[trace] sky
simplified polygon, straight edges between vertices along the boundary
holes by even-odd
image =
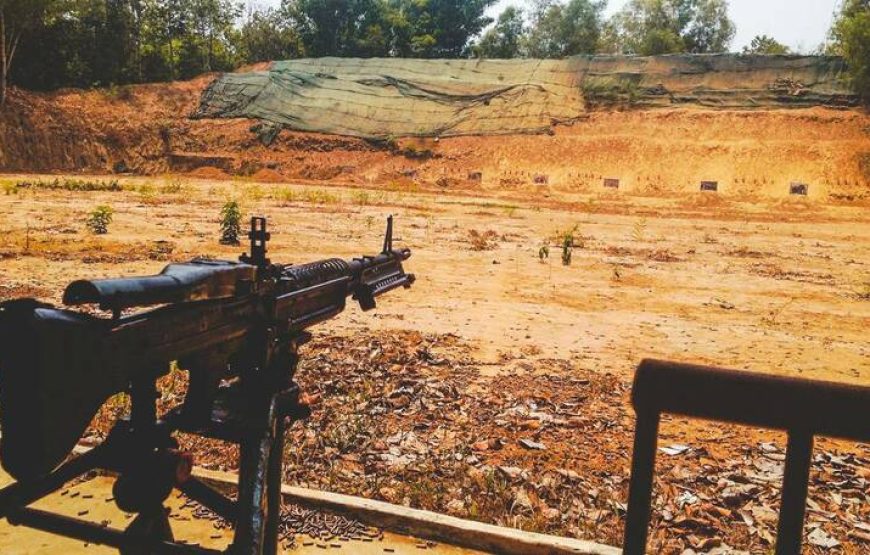
[[[735,38],[731,45],[731,51],[739,51],[751,42],[753,37],[760,34],[766,34],[799,52],[811,52],[824,42],[840,0],[730,0],[730,17],[736,22],[737,32]],[[512,5],[522,7],[528,4],[528,0],[499,0],[498,4],[492,7],[489,14],[494,17],[507,6]],[[609,0],[607,11],[608,16],[618,10],[629,0]],[[255,0],[257,4],[278,6],[281,0]]]

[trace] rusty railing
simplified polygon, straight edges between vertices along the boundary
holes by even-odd
[[[644,360],[636,372],[631,399],[637,416],[624,544],[624,555],[642,555],[646,548],[659,422],[662,413],[782,430],[788,433],[786,460],[776,544],[776,555],[800,554],[814,435],[822,435],[864,442],[870,441],[870,387],[864,387],[653,360]]]

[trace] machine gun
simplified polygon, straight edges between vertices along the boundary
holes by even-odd
[[[175,543],[163,505],[174,486],[236,526],[230,552],[242,554],[275,553],[277,549],[285,426],[309,413],[293,380],[300,346],[310,340],[309,328],[342,313],[350,296],[366,311],[374,308],[377,297],[397,287],[410,287],[415,278],[401,264],[410,257],[410,249],[394,249],[390,216],[381,254],[349,260],[331,259],[300,265],[275,265],[266,258],[269,237],[265,218],[251,218],[250,252],[237,262],[201,259],[167,266],[159,275],[140,278],[75,281],[67,287],[62,300],[67,306],[96,305],[112,317],[95,316],[83,311],[63,310],[27,298],[0,303],[0,457],[3,467],[17,482],[0,491],[0,519],[87,541],[117,547],[124,553],[214,552]],[[119,509],[138,515],[126,530],[114,530],[26,506],[62,487],[66,482],[95,469],[106,469],[118,475],[112,491]],[[177,430],[240,444],[238,496],[234,501],[191,476],[192,455],[181,452],[173,435]],[[130,417],[118,421],[102,444],[80,456],[69,456],[105,400],[122,391],[131,394]],[[190,373],[185,403],[163,415],[157,415],[157,380],[168,373],[173,362]],[[130,315],[130,308],[153,307]]]

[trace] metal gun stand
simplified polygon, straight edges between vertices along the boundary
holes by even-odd
[[[129,384],[132,404],[130,418],[119,421],[104,442],[90,451],[66,462],[50,474],[32,482],[12,484],[0,491],[0,516],[14,525],[22,525],[91,543],[116,547],[125,555],[142,555],[155,553],[188,554],[224,553],[219,551],[175,542],[163,504],[174,487],[235,525],[234,540],[225,553],[244,555],[273,555],[277,550],[280,513],[284,434],[287,424],[308,416],[308,408],[299,402],[299,389],[292,380],[298,361],[298,348],[311,338],[303,332],[282,345],[276,352],[256,362],[264,370],[218,390],[215,403],[186,403],[184,410],[171,411],[160,421],[156,412],[156,380],[167,372],[168,368],[156,369],[153,375]],[[28,507],[32,503],[62,488],[66,482],[100,469],[118,474],[113,490],[116,503],[122,510],[139,514],[125,530],[113,529],[82,520]],[[192,457],[177,450],[178,445],[172,435],[175,430],[237,443],[240,447],[238,500],[233,500],[191,476]],[[265,244],[268,237],[264,220],[257,218],[250,234],[252,245],[251,261],[265,263]],[[264,345],[278,341],[267,330],[263,330]]]
[[[665,413],[788,431],[788,440],[781,508],[777,534],[776,555],[796,555],[800,553],[814,435],[823,435],[864,442],[870,441],[870,387],[865,387],[650,360],[645,360],[637,369],[631,398],[637,417],[624,544],[624,555],[644,555],[646,546],[655,463],[656,446],[660,414]]]

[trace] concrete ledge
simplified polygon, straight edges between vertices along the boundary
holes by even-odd
[[[462,547],[509,555],[559,555],[568,554],[599,555],[618,555],[622,553],[620,549],[592,542],[528,532],[458,518],[434,512],[414,509],[374,500],[283,485],[282,493],[287,501],[309,508],[323,510],[348,516],[370,525],[424,539],[443,542]],[[237,485],[237,474],[195,468],[193,474],[196,478],[224,485]]]

